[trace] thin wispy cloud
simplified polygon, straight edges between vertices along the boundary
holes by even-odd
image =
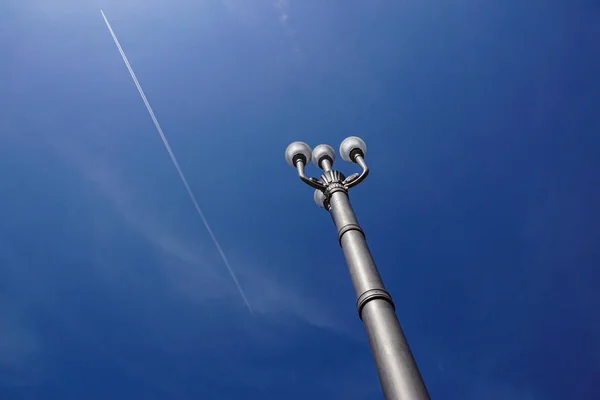
[[[6,309],[0,312],[0,369],[10,368],[11,369],[20,369],[37,353],[39,346],[39,341],[33,333],[17,320],[6,314]],[[0,383],[2,380],[2,375],[0,375]]]
[[[511,363],[504,359],[504,354],[496,358],[485,353],[485,357],[478,357],[468,358],[468,363],[465,364],[465,359],[444,357],[432,358],[430,362],[438,364],[436,374],[439,380],[452,382],[465,393],[464,398],[470,400],[540,400],[547,398],[532,389],[533,385],[528,385],[527,381],[521,381],[515,386],[515,380],[499,377],[497,372],[505,368],[510,369]],[[433,350],[432,354],[442,354],[444,348],[439,348],[435,341],[429,344]],[[514,349],[514,355],[522,349]],[[509,349],[508,353],[512,353]]]
[[[29,385],[36,383],[42,363],[38,360],[42,345],[39,336],[33,327],[28,324],[24,317],[27,313],[24,305],[27,301],[21,298],[17,299],[13,296],[6,297],[3,293],[0,297],[0,388],[5,387]],[[0,240],[0,262],[2,266],[2,272],[0,279],[12,286],[22,285],[25,280],[20,277],[23,267],[7,245]],[[17,275],[19,279],[15,279]]]
[[[27,328],[17,320],[13,319],[7,319],[5,315],[0,315],[0,387],[4,387],[25,386],[37,383],[38,378],[40,342],[33,330]]]
[[[292,24],[292,17],[291,12],[292,8],[292,4],[290,0],[266,0],[257,4],[241,0],[221,0],[221,3],[231,12],[238,16],[240,20],[246,23],[259,24],[263,21],[269,21],[273,17],[272,13],[275,11],[278,23],[283,29],[286,36],[292,41],[293,51],[297,53],[301,51],[296,36],[296,31]]]
[[[227,276],[219,266],[219,260],[209,243],[197,237],[187,237],[181,233],[160,207],[139,184],[123,176],[120,166],[126,161],[108,153],[118,146],[118,140],[97,127],[88,127],[86,137],[78,141],[62,142],[50,141],[53,148],[78,171],[89,186],[86,190],[93,190],[92,196],[99,195],[109,202],[122,220],[163,255],[162,263],[165,282],[176,293],[199,305],[216,300],[225,308],[234,309],[236,302],[236,292],[227,281]],[[314,299],[310,292],[297,287],[291,282],[274,279],[269,272],[269,266],[263,265],[255,255],[250,256],[236,252],[235,246],[230,247],[230,257],[241,266],[240,274],[256,314],[275,319],[296,319],[312,326],[351,338],[361,337],[362,332],[356,331],[336,316],[336,312],[319,301]],[[106,240],[100,236],[95,240]],[[99,140],[110,142],[100,144]]]
[[[290,18],[290,14],[291,4],[290,0],[275,0],[273,4],[274,8],[278,11],[279,16],[279,20],[281,24],[284,28],[287,34],[293,42],[294,49],[295,53],[300,51],[297,41],[295,31],[291,25]]]
[[[279,19],[282,24],[287,27],[288,27],[289,13],[290,4],[289,0],[275,0],[274,4],[273,2],[274,7],[278,10],[279,14]]]
[[[492,380],[486,380],[472,379],[474,385],[473,389],[468,399],[475,400],[485,399],[488,400],[539,400],[542,398],[529,389],[517,387],[508,383],[504,384],[499,383]]]

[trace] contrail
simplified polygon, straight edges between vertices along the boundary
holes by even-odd
[[[178,162],[159,123],[129,62],[107,18],[102,9],[100,11],[110,33],[142,99],[153,122],[175,167],[196,210],[214,243],[245,304],[252,315],[253,310],[226,256],[214,234],[198,203]]]

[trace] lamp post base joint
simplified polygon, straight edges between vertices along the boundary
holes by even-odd
[[[357,308],[360,319],[362,320],[362,311],[365,305],[372,300],[379,299],[387,301],[395,310],[395,305],[391,296],[390,293],[383,289],[371,289],[366,291],[359,296],[357,300]]]
[[[360,232],[364,239],[366,236],[363,230],[358,224],[354,224],[350,223],[345,225],[339,229],[338,234],[338,241],[341,247],[342,245],[342,238],[344,234],[350,231],[356,231]]]

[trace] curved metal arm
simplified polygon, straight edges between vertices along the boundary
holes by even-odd
[[[357,155],[355,159],[356,163],[361,167],[362,171],[360,174],[354,174],[350,176],[344,181],[344,185],[349,189],[357,185],[363,181],[367,177],[369,173],[369,169],[364,159],[361,155]]]
[[[309,178],[305,176],[304,171],[304,164],[302,161],[298,161],[296,164],[297,169],[299,177],[303,182],[316,189],[323,190],[327,187],[320,182],[320,181],[315,178]]]

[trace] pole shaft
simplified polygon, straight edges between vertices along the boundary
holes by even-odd
[[[386,290],[368,247],[362,230],[359,225],[345,189],[332,191],[329,201],[329,211],[338,230],[338,236],[349,270],[357,299],[357,306],[365,327],[383,391],[386,400],[429,400],[430,398],[395,312],[392,298]]]

